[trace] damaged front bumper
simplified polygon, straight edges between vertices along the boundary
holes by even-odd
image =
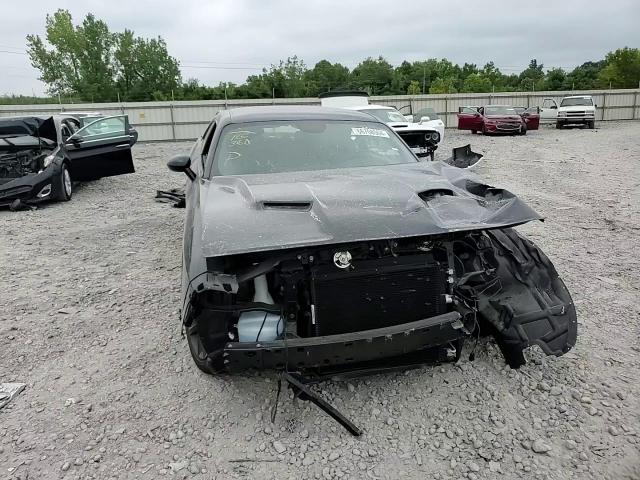
[[[258,369],[296,370],[336,366],[347,366],[379,359],[400,356],[418,351],[423,351],[439,347],[458,340],[465,335],[459,312],[449,312],[444,314],[417,321],[384,328],[342,334],[305,338],[295,338],[270,342],[229,342],[225,347],[223,355],[227,370],[236,371],[253,368]]]
[[[60,187],[59,182],[55,181],[60,173],[60,166],[53,164],[36,174],[32,174],[12,179],[0,179],[0,207],[19,205],[32,205],[55,198],[58,195]]]

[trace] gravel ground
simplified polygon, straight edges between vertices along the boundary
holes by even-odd
[[[16,213],[1,210],[0,261],[0,382],[27,382],[27,388],[0,412],[0,478],[75,478],[153,479],[163,476],[175,478],[337,478],[444,479],[452,478],[621,479],[640,478],[640,320],[638,272],[640,268],[640,123],[601,123],[597,131],[543,129],[523,137],[483,137],[449,130],[443,150],[468,142],[487,157],[477,172],[492,183],[515,191],[546,217],[546,222],[519,227],[551,257],[574,297],[580,321],[577,347],[562,358],[547,358],[538,349],[527,352],[529,363],[518,371],[508,369],[492,341],[480,342],[474,363],[464,354],[461,362],[344,382],[324,382],[317,389],[366,432],[360,439],[353,438],[312,405],[282,396],[276,421],[272,425],[269,412],[275,397],[276,376],[270,373],[214,378],[200,373],[192,363],[178,320],[180,260],[183,211],[152,200],[156,189],[182,186],[183,178],[163,166],[172,153],[189,151],[189,143],[142,144],[135,147],[137,173],[77,186],[72,202]]]

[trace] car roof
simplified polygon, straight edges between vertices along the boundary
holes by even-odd
[[[592,96],[588,95],[577,95],[573,96],[567,96],[562,98],[587,98],[592,99]]]
[[[306,106],[294,105],[292,106],[267,106],[245,107],[235,108],[228,110],[221,111],[221,123],[241,123],[265,121],[311,120],[340,120],[363,121],[372,121],[372,116],[355,111],[342,108],[334,108],[315,106]]]
[[[372,109],[379,110],[396,110],[395,108],[388,106],[372,104],[367,105],[353,106],[347,107],[343,107],[353,110],[360,110],[358,111],[367,110],[374,110]]]

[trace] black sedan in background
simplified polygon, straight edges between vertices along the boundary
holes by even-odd
[[[6,117],[0,118],[0,206],[8,206],[13,210],[51,200],[69,201],[72,196],[73,182],[93,180],[103,177],[135,172],[130,148],[137,140],[137,133],[130,125],[126,115],[95,118],[87,123],[77,116],[61,114],[52,116]]]
[[[508,364],[516,368],[524,363],[523,349],[535,344],[550,356],[564,354],[576,343],[576,312],[570,295],[549,259],[531,242],[511,227],[542,218],[514,194],[485,184],[468,171],[442,162],[422,162],[390,127],[367,114],[351,110],[301,106],[240,108],[220,111],[188,154],[172,158],[168,168],[187,174],[182,283],[182,316],[192,357],[199,368],[208,373],[257,368],[298,371],[360,370],[434,358],[442,360],[459,358],[463,340],[481,334],[493,334]]]

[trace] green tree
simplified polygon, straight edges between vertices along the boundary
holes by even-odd
[[[369,57],[355,67],[351,75],[352,84],[357,88],[365,90],[374,95],[389,93],[393,77],[393,69],[389,62],[381,56],[376,59]]]
[[[484,77],[481,73],[471,73],[465,78],[462,89],[462,92],[476,93],[480,93],[489,92],[492,90],[492,84],[489,78]]]
[[[307,70],[303,61],[296,56],[292,56],[285,61],[281,60],[278,65],[272,65],[268,70],[264,68],[262,74],[249,76],[247,80],[247,88],[251,98],[267,98],[274,96],[278,98],[293,97],[301,97],[307,95],[307,84],[305,78]]]
[[[455,86],[457,79],[456,77],[452,77],[442,78],[438,77],[437,79],[432,82],[429,89],[429,93],[434,94],[457,93],[457,90]]]
[[[532,59],[529,64],[529,67],[519,74],[519,88],[521,91],[534,90],[544,90],[544,67],[542,63],[538,64],[537,59]]]
[[[421,87],[420,83],[414,80],[409,84],[406,94],[413,95],[420,94],[421,92]]]
[[[598,77],[599,83],[601,87],[606,88],[610,86],[614,88],[636,88],[640,86],[640,49],[625,47],[609,53],[605,58],[606,63],[603,69],[599,72]]]
[[[566,73],[563,69],[559,68],[552,68],[546,73],[545,78],[545,89],[550,91],[557,90],[561,90],[567,88],[567,77]]]
[[[138,37],[128,30],[122,33],[111,33],[106,23],[89,14],[85,17],[80,25],[74,26],[71,14],[66,10],[60,9],[52,15],[46,15],[46,43],[39,35],[27,35],[28,52],[32,65],[40,71],[40,79],[46,83],[50,94],[75,95],[86,101],[104,101],[115,100],[119,91],[125,99],[147,100],[167,97],[172,89],[177,88],[181,81],[178,62],[168,54],[165,42],[160,38],[148,40]]]
[[[567,88],[581,90],[595,89],[598,85],[598,78],[599,72],[605,67],[605,60],[595,62],[586,62],[572,70],[567,76],[566,82]]]
[[[36,35],[27,35],[28,52],[32,65],[41,72],[40,79],[48,85],[48,89],[51,94],[79,94],[83,100],[94,100],[98,101],[110,99],[114,91],[112,66],[109,61],[115,39],[109,31],[107,25],[90,14],[86,16],[81,26],[74,26],[70,12],[64,10],[59,10],[52,15],[46,15],[46,40],[53,47],[49,50],[42,39]]]
[[[162,38],[150,39],[135,37],[133,31],[125,30],[124,32],[116,35],[117,45],[114,55],[116,76],[116,84],[123,100],[135,101],[148,99],[150,93],[155,98],[161,97],[170,98],[171,93],[179,87],[180,73],[178,62],[168,54],[166,43]]]
[[[349,84],[349,79],[350,73],[348,68],[338,63],[333,64],[326,60],[322,60],[315,64],[313,69],[307,71],[305,75],[309,96],[316,96],[321,93],[339,89],[346,89]]]

